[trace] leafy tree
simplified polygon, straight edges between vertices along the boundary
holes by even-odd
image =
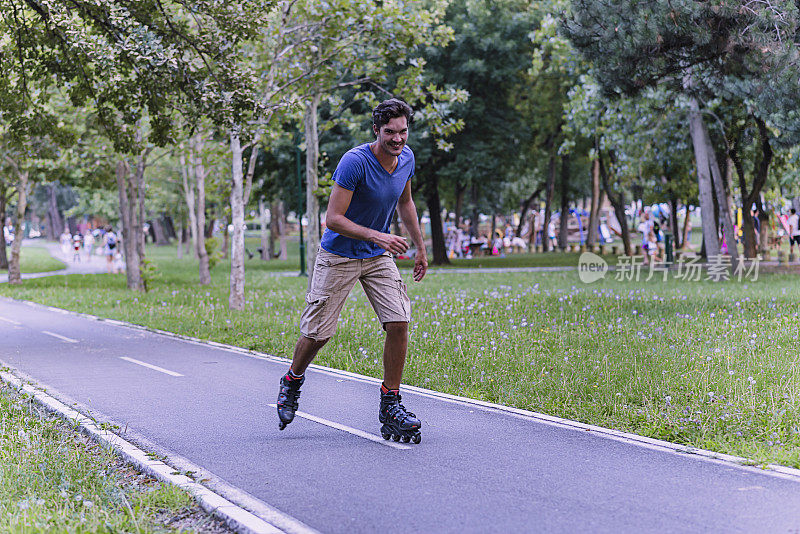
[[[522,75],[529,65],[533,47],[528,35],[538,16],[526,2],[513,0],[469,0],[449,4],[443,21],[454,30],[454,40],[444,48],[426,47],[423,54],[427,77],[438,86],[460,88],[470,94],[468,99],[452,106],[452,116],[462,121],[465,127],[447,139],[445,146],[433,136],[417,130],[412,141],[417,161],[416,187],[425,199],[431,220],[433,253],[432,264],[448,263],[444,240],[442,214],[442,190],[454,192],[450,197],[460,216],[463,194],[470,193],[471,210],[475,219],[479,210],[501,203],[494,193],[503,190],[503,182],[516,180],[518,176],[517,156],[530,131],[513,103],[513,97],[521,88]],[[473,229],[477,231],[477,220],[473,221]]]
[[[271,12],[272,2],[255,0],[242,4],[149,0],[133,2],[107,2],[100,0],[57,0],[43,4],[22,0],[1,0],[0,5],[0,34],[4,35],[1,54],[4,75],[0,83],[0,110],[20,116],[19,109],[41,111],[41,89],[57,83],[77,107],[91,102],[100,123],[118,151],[136,156],[133,164],[122,159],[117,166],[117,177],[126,247],[126,272],[130,289],[143,289],[139,272],[143,258],[143,244],[139,238],[143,207],[143,175],[151,145],[166,145],[174,128],[171,111],[176,107],[193,116],[207,116],[221,124],[234,124],[244,112],[260,105],[252,91],[259,81],[256,72],[238,60],[242,41],[258,38]]]
[[[701,112],[700,103],[721,96],[735,100],[744,106],[752,106],[765,124],[771,106],[783,110],[778,114],[791,126],[795,116],[786,110],[796,109],[797,92],[785,89],[797,78],[795,42],[799,19],[795,1],[756,2],[698,2],[691,0],[659,0],[651,2],[604,0],[573,0],[573,10],[563,23],[564,32],[595,67],[598,80],[607,92],[638,93],[644,88],[659,85],[688,97],[690,126],[697,164],[706,251],[709,255],[718,254],[716,221],[713,216],[713,199],[717,200],[726,239],[733,244],[734,238],[723,181]],[[768,167],[771,158],[768,152],[762,152],[761,162]],[[736,256],[736,247],[728,248]],[[753,189],[759,188],[757,177]]]

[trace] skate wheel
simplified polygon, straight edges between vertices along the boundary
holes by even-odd
[[[391,438],[391,434],[385,433],[381,433],[382,438],[385,440],[389,440]]]
[[[408,436],[401,436],[401,440],[403,443],[407,443],[409,442],[411,438]]]
[[[286,428],[287,424],[287,423],[281,421],[280,423],[279,421],[279,430],[284,430]]]
[[[421,434],[415,434],[411,439],[411,441],[415,444],[419,444],[421,441]]]
[[[400,441],[400,435],[398,434],[393,434],[392,436],[392,440],[396,442]]]

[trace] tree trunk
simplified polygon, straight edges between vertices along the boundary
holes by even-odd
[[[6,223],[7,193],[6,181],[0,180],[0,228],[4,228]],[[7,270],[9,266],[7,254],[7,249],[4,234],[0,239],[3,239],[0,243],[0,269]]]
[[[767,179],[769,167],[773,158],[773,154],[769,138],[769,132],[764,121],[759,118],[755,118],[759,131],[761,153],[755,167],[755,175],[751,189],[748,191],[743,163],[741,157],[738,139],[728,151],[739,179],[739,185],[742,199],[743,219],[744,253],[746,258],[755,258],[758,252],[765,252],[767,245],[767,229],[765,225],[769,217],[763,210],[761,202],[761,191]],[[755,204],[758,209],[758,215],[760,222],[760,235],[757,241],[755,234],[755,227],[750,215],[751,207]],[[757,247],[757,242],[760,242],[760,247]]]
[[[231,242],[230,238],[229,227],[232,223],[228,221],[227,215],[221,219],[222,237],[222,245],[221,250],[223,259],[228,259],[230,255]]]
[[[620,225],[620,231],[622,235],[623,245],[626,256],[633,256],[633,251],[631,245],[630,233],[625,212],[624,198],[622,194],[612,189],[609,177],[604,164],[600,150],[599,140],[595,139],[595,145],[599,164],[598,168],[605,193],[614,210],[617,219]]]
[[[320,242],[319,215],[319,202],[316,195],[316,191],[318,187],[319,143],[317,121],[317,110],[320,99],[319,94],[314,94],[306,104],[304,119],[306,154],[306,215],[308,222],[306,257],[306,271],[309,277],[309,288],[311,283],[317,252]]]
[[[713,181],[719,213],[719,218],[723,228],[723,234],[727,248],[727,253],[730,257],[733,265],[738,265],[738,254],[735,231],[733,227],[731,212],[727,188],[719,167],[715,151],[712,146],[710,137],[707,128],[703,122],[703,132],[709,158],[710,169]]]
[[[147,148],[142,151],[139,156],[136,169],[136,174],[132,177],[135,181],[135,200],[137,205],[134,232],[139,264],[139,275],[142,282],[141,286],[144,291],[148,290],[146,279],[141,279],[141,272],[145,256],[145,234],[143,230],[144,216],[145,192],[144,179],[147,157],[151,149]]]
[[[273,202],[272,215],[272,225],[274,225],[274,234],[273,241],[276,240],[279,242],[279,253],[278,258],[281,260],[288,260],[288,245],[286,231],[286,217],[283,200]]]
[[[273,259],[273,245],[274,241],[271,237],[272,232],[272,228],[274,225],[274,212],[270,211],[270,215],[272,219],[272,223],[268,227],[267,216],[267,211],[263,197],[258,200],[260,227],[260,259],[266,261]]]
[[[592,194],[590,208],[590,213],[586,238],[586,245],[590,248],[597,243],[597,238],[599,222],[600,194],[601,189],[600,182],[599,162],[596,158],[592,163]]]
[[[48,188],[48,197],[47,212],[48,222],[47,226],[48,234],[48,239],[54,240],[58,240],[60,235],[63,231],[64,227],[64,221],[57,204],[56,185],[55,183],[51,183]],[[3,216],[4,218],[4,212],[2,212]]]
[[[160,246],[168,246],[170,243],[168,238],[166,235],[164,225],[162,219],[158,217],[151,219],[150,223],[153,230],[155,245]]]
[[[184,228],[183,222],[180,218],[179,220],[176,234],[177,236],[177,259],[182,259],[183,257]]]
[[[232,223],[234,227],[231,250],[229,308],[233,310],[244,310],[245,273],[244,256],[245,245],[244,240],[244,174],[242,166],[242,151],[238,129],[232,129],[230,135],[232,158],[232,185],[230,197]],[[227,242],[228,230],[226,224],[223,230]],[[256,157],[255,148],[251,153],[251,159]]]
[[[205,213],[205,183],[207,172],[202,157],[203,139],[198,133],[191,142],[191,161],[190,166],[194,167],[194,177],[196,181],[196,186],[190,186],[196,193],[196,200],[190,208],[195,214],[195,229],[192,233],[195,247],[195,254],[199,261],[199,285],[207,285],[211,283],[209,257],[205,245],[206,220]]]
[[[466,185],[462,186],[459,182],[455,186],[455,211],[454,211],[456,227],[460,227],[462,223],[463,207],[463,199],[466,189]]]
[[[137,204],[138,196],[136,179],[131,177],[130,168],[126,160],[122,159],[117,163],[116,172],[116,179],[118,188],[120,213],[120,220],[122,227],[122,243],[125,257],[127,286],[129,290],[143,291],[144,287],[142,283],[136,233],[141,234],[141,225],[137,225],[138,213]]]
[[[677,215],[678,205],[678,200],[675,196],[674,192],[670,191],[670,231],[673,236],[673,242],[675,251],[682,248],[682,242],[680,234],[678,231],[678,219]]]
[[[560,208],[561,214],[558,241],[559,248],[563,251],[567,249],[568,245],[569,206],[568,187],[568,183],[570,168],[570,163],[569,156],[561,156],[561,171],[560,182],[561,204]]]
[[[430,215],[433,265],[449,265],[450,262],[447,256],[441,214],[442,210],[440,202],[438,187],[438,178],[436,175],[437,169],[434,169],[425,188],[425,198],[428,209]]]
[[[202,157],[194,151],[199,149],[198,145],[201,141],[199,132],[189,142],[190,156],[188,166],[182,143],[180,147],[180,161],[182,172],[182,187],[184,199],[187,207],[190,233],[192,247],[195,252],[195,257],[197,257],[197,237],[198,235],[196,189],[195,158]]]
[[[714,212],[714,197],[710,172],[710,163],[709,148],[706,139],[705,128],[697,99],[691,96],[690,101],[689,121],[697,168],[702,225],[702,229],[705,245],[706,258],[720,255],[720,249]]]
[[[162,226],[164,230],[164,235],[166,236],[168,243],[173,239],[178,239],[174,223],[173,217],[169,215],[165,215],[161,217]]]
[[[768,249],[769,229],[769,215],[763,207],[760,195],[756,198],[756,203],[758,210],[758,215],[760,223],[759,226],[759,253],[763,255],[767,253]]]
[[[8,266],[8,283],[18,285],[22,283],[20,265],[20,254],[21,246],[24,236],[23,227],[27,205],[27,199],[29,187],[28,179],[29,175],[27,170],[24,171],[15,165],[15,169],[18,177],[18,184],[16,188],[18,198],[14,221],[15,237],[11,247],[11,257]]]
[[[681,241],[681,248],[686,248],[690,245],[689,241],[689,232],[691,220],[691,216],[688,203],[685,207],[685,213],[686,213],[683,225]]]
[[[743,210],[742,223],[742,228],[744,244],[744,256],[747,258],[755,258],[757,254],[757,242],[753,218],[749,209],[747,210]]]
[[[556,169],[556,157],[555,150],[551,148],[551,154],[549,160],[547,181],[545,191],[545,199],[544,218],[542,226],[542,247],[545,252],[550,251],[549,227],[551,219],[552,201],[554,192]]]
[[[471,188],[471,197],[472,207],[470,230],[470,236],[474,237],[478,236],[479,219],[478,206],[478,184],[474,181]]]
[[[522,231],[525,219],[528,211],[538,196],[544,189],[544,185],[539,185],[536,189],[522,204],[520,209],[521,213],[520,217],[520,221],[517,228],[516,235],[520,237],[522,236]]]

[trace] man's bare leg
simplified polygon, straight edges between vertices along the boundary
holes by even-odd
[[[304,381],[304,373],[318,352],[328,340],[315,340],[301,335],[295,347],[292,364],[288,373],[281,378],[278,400],[276,405],[279,419],[279,429],[283,430],[295,418],[295,413],[299,406],[298,401],[301,387]]]
[[[387,334],[384,349],[384,382],[381,388],[381,400],[379,412],[379,420],[381,424],[381,434],[384,439],[398,441],[420,443],[421,439],[420,429],[422,425],[421,421],[413,413],[408,411],[400,402],[401,398],[399,392],[406,356],[408,340],[408,322],[392,322],[385,325]]]
[[[305,371],[317,354],[320,349],[327,343],[328,339],[320,340],[315,340],[304,336],[300,336],[294,350],[292,363],[290,368],[293,374],[297,376],[303,375]]]
[[[395,390],[400,388],[406,356],[408,341],[408,323],[404,322],[390,322],[385,325],[386,331],[386,335],[383,358],[384,368],[384,384],[386,388]]]

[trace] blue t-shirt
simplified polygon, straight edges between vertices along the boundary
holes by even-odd
[[[341,187],[353,192],[352,200],[344,216],[355,223],[387,234],[400,196],[408,182],[414,174],[415,162],[412,150],[406,145],[398,157],[397,166],[393,173],[388,173],[379,162],[367,142],[348,151],[341,159],[333,175],[333,180]],[[328,252],[342,256],[357,259],[369,258],[383,254],[386,250],[370,242],[350,238],[326,228],[321,240],[321,247]]]

